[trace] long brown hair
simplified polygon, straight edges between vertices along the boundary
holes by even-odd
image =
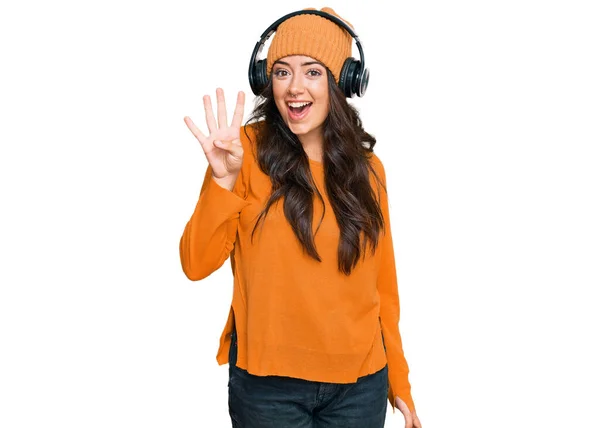
[[[338,247],[338,270],[348,276],[361,258],[365,256],[368,240],[373,254],[376,250],[380,232],[385,229],[383,216],[378,200],[370,183],[369,172],[373,173],[379,183],[382,183],[369,160],[377,140],[364,130],[357,109],[347,102],[346,98],[336,83],[331,71],[327,69],[329,99],[329,112],[324,124],[323,164],[325,175],[325,188],[340,231],[340,239]],[[312,234],[313,198],[315,193],[325,208],[323,197],[314,184],[308,158],[299,139],[287,126],[277,108],[272,89],[272,78],[255,102],[255,106],[243,129],[248,137],[245,127],[252,123],[259,123],[255,130],[257,162],[262,171],[270,177],[272,184],[272,192],[257,220],[252,233],[252,239],[260,220],[264,220],[271,206],[280,198],[284,198],[284,213],[296,236],[309,256],[321,262]]]

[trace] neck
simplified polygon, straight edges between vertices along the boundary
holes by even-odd
[[[299,139],[306,153],[309,158],[320,162],[322,161],[323,151],[323,146],[324,140],[322,132],[319,128],[310,133],[302,135],[298,135],[298,139]]]

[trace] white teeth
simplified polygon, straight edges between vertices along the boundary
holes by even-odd
[[[290,106],[296,108],[302,107],[306,105],[311,104],[310,102],[292,102],[287,104]]]

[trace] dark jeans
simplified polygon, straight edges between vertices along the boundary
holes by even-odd
[[[357,383],[343,384],[317,382],[282,376],[255,376],[236,366],[237,356],[237,338],[234,330],[229,356],[229,411],[233,428],[310,428],[333,427],[356,428],[383,428],[386,416],[388,388],[388,370],[387,365],[378,372],[358,378]]]

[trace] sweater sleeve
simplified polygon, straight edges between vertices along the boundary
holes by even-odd
[[[402,340],[399,330],[400,307],[395,259],[392,238],[387,191],[380,188],[381,207],[385,223],[385,233],[381,240],[382,250],[381,262],[377,279],[377,286],[380,297],[380,319],[388,364],[389,390],[388,398],[395,414],[395,396],[399,396],[407,405],[412,412],[415,408],[411,394],[411,386],[408,379],[409,369],[403,350]],[[386,186],[385,170],[381,161],[377,159],[378,168],[382,182]]]
[[[241,133],[242,144],[244,148],[244,159],[242,168],[231,191],[219,185],[212,176],[212,167],[208,165],[205,174],[198,201],[191,217],[186,225],[179,245],[181,265],[185,274],[189,279],[194,281],[203,279],[222,266],[229,256],[236,240],[239,218],[241,210],[250,203],[245,200],[246,194],[246,177],[248,173],[247,167],[250,155],[247,151],[243,127]]]

